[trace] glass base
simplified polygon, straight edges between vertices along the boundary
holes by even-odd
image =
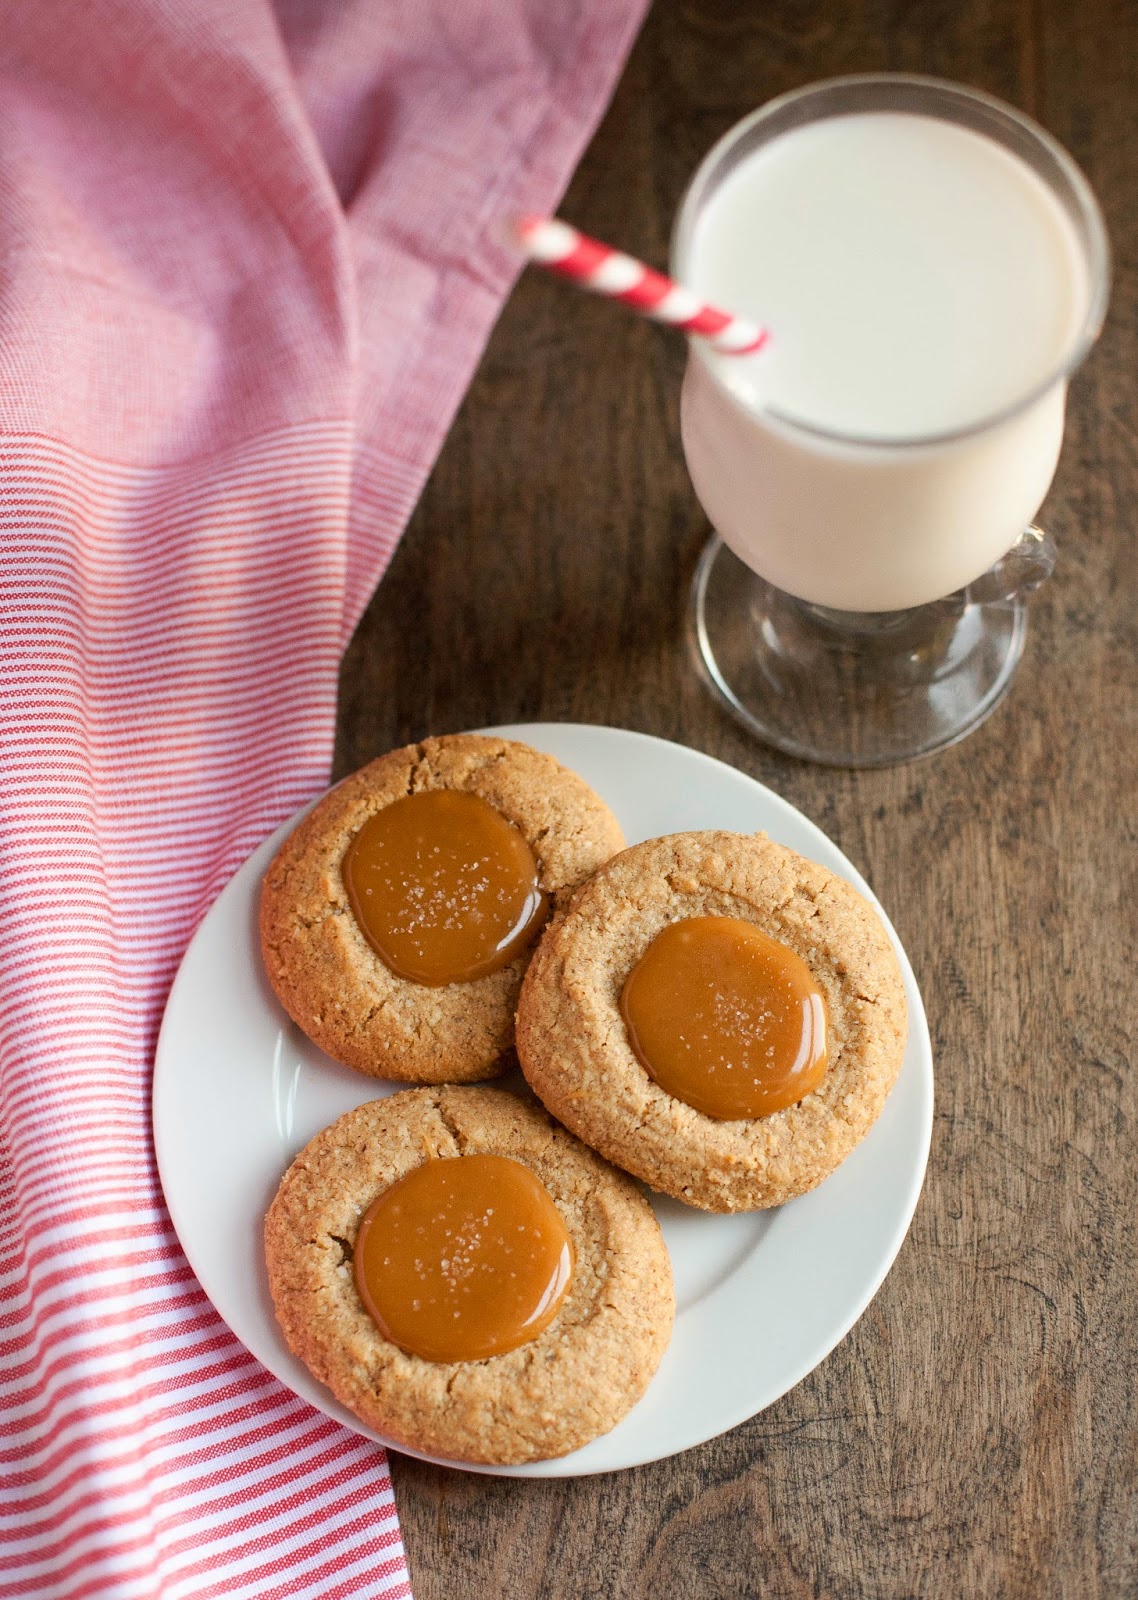
[[[692,582],[688,635],[696,662],[711,689],[750,733],[788,754],[819,763],[849,767],[887,766],[926,755],[960,740],[989,715],[1008,688],[1025,641],[1026,605],[1022,595],[977,601],[962,593],[902,612],[850,613],[815,606],[782,592],[756,575],[714,535],[703,553]]]

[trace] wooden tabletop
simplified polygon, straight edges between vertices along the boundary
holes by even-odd
[[[1133,386],[1138,364],[1138,7],[1121,0],[844,0],[658,0],[562,209],[568,219],[661,265],[677,200],[698,159],[736,119],[776,93],[837,72],[888,69],[935,73],[984,88],[1031,112],[1073,152],[1101,196],[1117,260],[1113,308],[1100,344],[1073,387],[1064,457],[1042,519],[1061,549],[1057,576],[1033,599],[1027,649],[1009,698],[963,745],[908,767],[841,772],[796,763],[750,741],[712,702],[689,666],[681,631],[688,580],[709,529],[686,478],[676,421],[683,341],[530,271],[509,302],[413,520],[347,655],[342,678],[338,773],[410,738],[501,722],[562,718],[639,729],[704,750],[761,779],[819,823],[875,886],[911,957],[929,1014],[938,1074],[932,1155],[916,1220],[887,1281],[855,1329],[807,1380],[747,1425],[674,1459],[620,1474],[571,1481],[502,1481],[392,1458],[416,1600],[671,1600],[1131,1597],[1138,1593],[1138,1183],[1134,1013],[1138,836],[1138,419]]]

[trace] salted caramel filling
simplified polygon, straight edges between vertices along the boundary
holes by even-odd
[[[540,889],[538,864],[523,834],[488,802],[473,794],[449,790],[433,790],[400,798],[367,820],[351,842],[341,869],[351,908],[366,938],[387,966],[399,976],[430,986],[472,981],[508,964],[536,935],[549,915],[548,901]]]
[[[651,1077],[669,1094],[713,1118],[728,1120],[764,1117],[797,1103],[819,1085],[827,1066],[826,1019],[823,997],[806,963],[793,951],[744,920],[720,916],[699,916],[669,924],[650,944],[623,984],[620,1006],[634,1052]]]
[[[529,1168],[505,1156],[480,1154],[426,1161],[380,1195],[365,1215],[355,1245],[355,1277],[361,1300],[384,1335],[403,1350],[434,1362],[477,1361],[507,1352],[537,1337],[553,1320],[564,1299],[572,1275],[573,1251],[570,1236],[547,1189]]]

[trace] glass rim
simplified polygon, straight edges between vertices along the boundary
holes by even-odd
[[[1006,405],[961,426],[918,435],[862,435],[823,426],[771,405],[749,406],[726,384],[710,361],[710,346],[697,336],[687,336],[691,357],[699,360],[718,389],[748,418],[765,420],[830,443],[888,450],[938,445],[963,439],[1009,422],[1033,406],[1081,365],[1098,337],[1105,318],[1111,287],[1111,254],[1104,219],[1090,183],[1066,148],[1032,118],[994,95],[950,80],[922,74],[882,72],[844,75],[815,81],[774,97],[730,127],[706,153],[684,190],[671,236],[669,257],[671,274],[680,283],[687,281],[684,269],[707,179],[728,153],[752,129],[793,104],[835,90],[893,86],[935,92],[936,96],[978,106],[1011,122],[1050,157],[1069,185],[1084,227],[1089,289],[1087,308],[1078,331],[1062,358],[1027,392]],[[815,120],[858,113],[851,108],[823,114]],[[1056,186],[1042,174],[1036,173],[1054,194]]]

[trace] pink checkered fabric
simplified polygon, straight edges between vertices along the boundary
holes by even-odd
[[[217,892],[255,843],[328,780],[339,657],[419,492],[518,264],[500,238],[503,217],[551,209],[614,83],[643,0],[325,0],[101,0],[97,6],[8,0],[0,8],[0,891],[0,1596],[166,1600],[409,1595],[385,1455],[301,1402],[262,1369],[219,1321],[180,1252],[160,1196],[149,1132],[149,1073],[164,999],[186,941]]]

